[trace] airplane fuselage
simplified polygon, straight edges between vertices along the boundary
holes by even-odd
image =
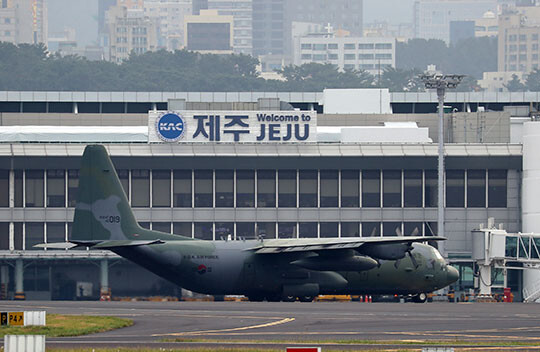
[[[356,271],[341,271],[309,270],[290,263],[313,254],[302,252],[273,255],[256,254],[247,249],[254,247],[260,241],[196,241],[169,241],[162,244],[115,250],[117,253],[182,287],[197,292],[216,295],[241,294],[252,297],[315,296],[319,294],[414,294],[431,292],[446,286],[456,279],[455,269],[446,265],[445,261],[433,247],[415,242],[412,253],[417,263],[406,257],[398,261],[380,261],[380,265],[370,270]]]

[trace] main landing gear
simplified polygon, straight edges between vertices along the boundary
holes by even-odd
[[[313,296],[298,296],[300,297],[292,296],[283,296],[275,294],[271,295],[252,294],[247,296],[250,302],[261,302],[265,300],[269,302],[281,302],[279,301],[288,302],[294,302],[298,300],[298,301],[303,302],[311,302],[316,298]]]

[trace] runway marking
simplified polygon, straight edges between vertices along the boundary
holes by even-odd
[[[272,322],[261,324],[242,327],[224,329],[212,330],[197,331],[187,332],[174,333],[160,334],[156,334],[150,335],[155,337],[166,336],[176,336],[195,335],[210,334],[215,333],[232,332],[256,329],[274,326],[289,323],[295,320],[295,318],[285,318],[280,320]]]

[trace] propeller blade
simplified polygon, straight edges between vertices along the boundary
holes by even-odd
[[[399,259],[394,262],[394,266],[397,270],[400,264],[401,259]]]
[[[395,232],[398,237],[402,237],[403,235],[403,234],[400,228],[398,227],[396,227],[395,230]]]
[[[411,261],[415,268],[416,270],[419,266],[419,265],[416,260],[416,258],[412,255],[411,251],[408,251],[408,254],[411,260]]]
[[[411,232],[411,236],[417,236],[419,235],[419,231],[418,227],[415,227],[412,233]]]

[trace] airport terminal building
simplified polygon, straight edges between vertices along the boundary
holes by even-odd
[[[45,250],[32,247],[38,243],[63,241],[70,236],[78,181],[78,167],[86,143],[105,143],[138,220],[143,227],[206,240],[240,240],[252,238],[302,238],[368,236],[437,235],[437,162],[435,94],[377,92],[379,99],[358,97],[356,108],[334,103],[332,92],[304,93],[0,92],[0,264],[1,298],[51,299],[95,299],[107,288],[116,296],[180,295],[179,289],[108,251],[67,250]],[[446,96],[451,112],[445,116],[446,143],[445,237],[444,256],[460,269],[461,278],[455,289],[462,291],[474,288],[471,232],[492,217],[509,232],[521,231],[521,188],[523,168],[523,149],[520,138],[525,121],[530,121],[540,96],[536,93],[507,94],[455,93]],[[507,284],[517,293],[522,287],[521,272],[511,273]],[[181,117],[181,122],[164,118],[167,114]]]

